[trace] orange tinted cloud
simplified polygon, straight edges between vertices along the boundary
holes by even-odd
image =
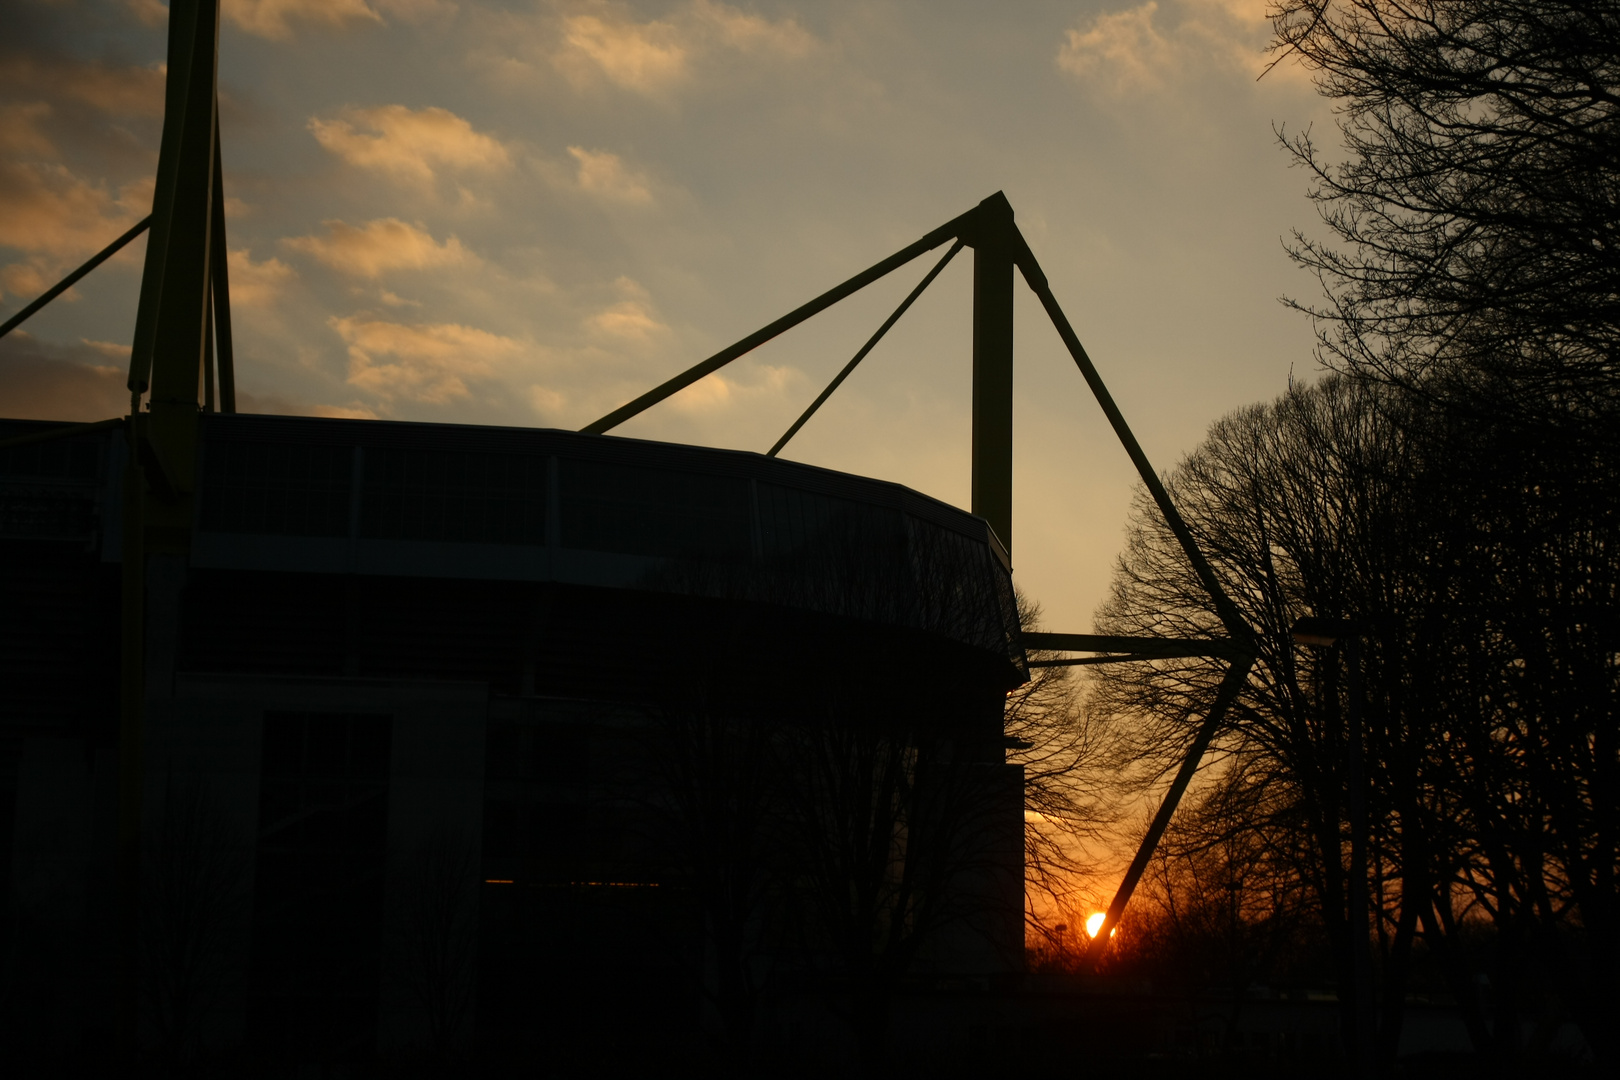
[[[164,107],[165,69],[163,65],[143,66],[109,64],[104,61],[83,61],[59,56],[37,55],[10,55],[0,62],[0,85],[16,88],[29,94],[82,103],[111,116],[161,117]]]
[[[674,25],[661,21],[642,23],[606,20],[594,15],[579,15],[564,20],[562,62],[578,58],[587,59],[614,84],[646,93],[659,89],[677,80],[686,73],[687,49]]]
[[[86,422],[103,420],[128,413],[130,396],[126,387],[127,363],[98,342],[64,346],[48,344],[31,337],[26,331],[16,330],[0,340],[0,398],[6,418]]]
[[[629,339],[635,341],[645,341],[655,333],[667,329],[651,315],[642,303],[627,299],[591,316],[587,322],[592,328],[613,337]]]
[[[340,31],[365,23],[383,25],[383,13],[406,22],[420,22],[432,16],[451,14],[456,5],[448,0],[296,0],[224,0],[222,11],[226,18],[248,34],[276,41],[290,41],[294,36],[294,24],[306,30]],[[144,22],[149,20],[152,7],[157,7],[165,19],[167,12],[156,0],[131,0],[130,5]]]
[[[757,363],[738,367],[735,371],[713,373],[679,392],[668,400],[672,408],[690,414],[702,414],[744,405],[774,404],[800,385],[804,381],[801,373],[795,368]]]
[[[1103,13],[1067,31],[1056,61],[1060,69],[1115,94],[1164,87],[1193,73],[1221,70],[1255,76],[1264,68],[1271,23],[1266,14],[1268,0],[1168,0],[1167,7],[1150,0],[1134,7]]]
[[[0,248],[11,248],[28,256],[27,260],[0,267],[0,288],[11,294],[32,295],[42,291],[74,263],[106,246],[150,209],[150,179],[128,185],[114,196],[104,184],[91,184],[57,164],[0,162]],[[130,247],[117,257],[126,260],[134,257]]]
[[[42,101],[17,103],[0,106],[0,154],[33,159],[54,159],[57,155],[57,148],[41,129],[41,124],[52,112],[51,105]]]
[[[607,200],[631,203],[650,203],[652,196],[645,175],[629,170],[619,156],[610,152],[588,150],[578,146],[570,146],[567,151],[577,162],[576,185],[584,192]]]
[[[704,32],[722,44],[746,53],[766,53],[786,57],[800,57],[809,53],[816,44],[815,38],[790,18],[774,22],[763,17],[745,12],[714,0],[694,0],[691,9],[691,19]]]
[[[411,325],[355,316],[328,320],[348,346],[349,366],[348,382],[385,400],[402,399],[431,404],[441,404],[470,396],[468,381],[493,377],[497,366],[517,358],[525,349],[519,341],[456,323]]]
[[[648,292],[641,284],[626,276],[621,276],[614,282],[614,288],[626,298],[592,314],[585,321],[587,327],[598,335],[633,343],[646,343],[655,336],[667,332],[668,327],[654,316]]]
[[[145,25],[153,26],[166,24],[168,16],[168,8],[164,0],[125,0],[125,6],[138,21]]]
[[[298,23],[327,30],[335,30],[366,22],[381,24],[383,18],[364,0],[224,0],[221,11],[227,19],[247,33],[271,40],[286,41],[293,38],[293,24]]]
[[[654,96],[688,77],[695,58],[717,46],[748,54],[794,59],[810,53],[817,41],[792,18],[772,21],[711,0],[694,0],[669,18],[639,22],[607,7],[598,13],[574,15],[563,19],[560,46],[554,58],[555,65],[578,84],[599,76],[619,87]]]
[[[266,307],[273,303],[286,285],[296,278],[296,271],[275,257],[255,262],[249,249],[236,249],[228,251],[230,298],[233,306]]]
[[[303,399],[279,394],[247,391],[239,388],[236,393],[238,412],[290,416],[311,416],[356,419],[378,419],[377,413],[358,402],[341,405],[313,403]]]
[[[282,242],[292,249],[309,255],[338,271],[353,276],[375,279],[387,271],[399,269],[423,269],[467,264],[475,259],[453,235],[441,245],[426,230],[394,218],[383,218],[356,227],[337,220],[325,220],[326,235],[290,238]]]
[[[1135,86],[1158,85],[1172,60],[1173,47],[1154,23],[1159,4],[1150,1],[1138,7],[1100,15],[1083,29],[1069,29],[1058,59],[1059,67],[1081,78],[1097,78],[1105,80],[1117,91]]]
[[[68,256],[92,253],[108,244],[150,209],[150,181],[130,185],[114,196],[105,185],[86,182],[61,165],[31,164],[0,164],[0,245],[26,252]]]
[[[468,121],[441,107],[412,110],[400,104],[364,109],[349,109],[334,119],[311,118],[307,127],[325,149],[352,165],[390,174],[399,179],[424,184],[433,182],[436,166],[464,170],[489,170],[503,168],[511,163],[508,149],[494,137],[474,130]]]

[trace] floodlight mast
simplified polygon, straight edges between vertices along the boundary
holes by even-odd
[[[985,519],[1009,555],[1012,549],[1012,444],[1013,270],[1020,243],[1010,202],[998,191],[975,207],[809,302],[580,429],[584,433],[603,434],[949,240],[975,249],[973,328],[972,512]],[[789,432],[769,451],[773,456],[847,375],[956,251],[955,247],[932,272]]]
[[[130,1062],[138,1052],[140,845],[144,775],[144,720],[148,693],[170,694],[170,687],[146,684],[147,642],[144,613],[150,598],[161,604],[175,601],[195,518],[194,499],[200,411],[213,411],[216,387],[222,412],[236,411],[226,255],[217,86],[219,0],[172,0],[169,9],[164,123],[127,387],[131,394],[124,499],[121,688],[119,778],[116,1035],[119,1053]]]
[[[999,191],[972,209],[810,302],[581,429],[588,433],[604,433],[951,238],[958,242],[769,451],[773,457],[804,424],[934,278],[961,245],[974,247],[972,446],[972,512],[984,519],[1010,555],[1012,526],[1013,267],[1017,268],[1040,302],[1214,606],[1228,638],[1195,640],[1127,638],[1104,635],[1025,633],[1025,647],[1064,652],[1092,652],[1106,655],[1036,662],[1038,666],[1082,665],[1206,655],[1229,664],[1205,717],[1192,737],[1181,763],[1083,961],[1087,967],[1097,964],[1155,849],[1234,700],[1241,691],[1256,658],[1253,630],[1224,588],[1130,428],[1057,301],[1042,269],[1018,228],[1007,197]]]

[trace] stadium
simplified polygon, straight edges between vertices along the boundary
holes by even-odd
[[[3,335],[149,229],[123,417],[79,425],[0,419],[0,674],[0,867],[12,942],[13,1029],[46,1048],[106,1046],[124,1057],[234,1048],[296,1068],[475,1043],[534,1055],[607,1046],[627,1023],[660,1045],[718,1030],[744,1033],[768,1010],[806,1045],[824,1045],[843,1017],[871,1037],[896,992],[1003,985],[1023,969],[1024,782],[1003,726],[1004,701],[1034,667],[1196,654],[1229,658],[1233,689],[1253,658],[1232,643],[1032,633],[1021,627],[1011,575],[1013,287],[1018,274],[1036,295],[1194,567],[1225,611],[1231,607],[1070,326],[1000,192],[794,311],[576,432],[237,413],[216,74],[217,2],[171,4],[166,107],[153,213],[0,327]],[[972,248],[972,506],[964,511],[893,483],[784,461],[775,455],[963,248]],[[945,254],[768,454],[617,438],[608,431],[877,280],[948,243]],[[1104,945],[1231,697],[1224,689],[1146,835],[1096,938]],[[1108,655],[1028,661],[1025,648]]]

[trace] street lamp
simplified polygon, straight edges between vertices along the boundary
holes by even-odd
[[[1291,636],[1296,644],[1314,646],[1332,647],[1342,638],[1352,645],[1364,631],[1361,624],[1352,620],[1332,619],[1315,616],[1305,616],[1296,620],[1291,630]]]
[[[1366,629],[1356,621],[1309,616],[1299,618],[1290,630],[1295,644],[1330,649],[1343,641],[1349,674],[1348,730],[1346,765],[1351,837],[1351,864],[1348,887],[1348,930],[1353,976],[1353,998],[1351,1003],[1352,1053],[1358,1058],[1353,1067],[1363,1076],[1373,1075],[1372,1023],[1367,881],[1367,817],[1364,788],[1364,755],[1361,710],[1361,671],[1360,640]]]

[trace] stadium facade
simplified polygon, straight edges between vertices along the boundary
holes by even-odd
[[[207,413],[200,418],[189,551],[148,553],[144,618],[142,993],[149,1014],[189,978],[199,1039],[297,1058],[354,1055],[420,1042],[442,1017],[412,989],[429,982],[464,1001],[457,1031],[523,1032],[587,1003],[640,1001],[645,1016],[701,1021],[705,930],[679,801],[661,764],[680,717],[703,715],[791,731],[870,729],[976,776],[970,825],[957,824],[955,863],[933,882],[957,907],[917,956],[916,973],[979,978],[1018,971],[1023,940],[1021,770],[1005,763],[1001,700],[1026,677],[1006,553],[983,520],[896,485],[744,453],[556,431]],[[112,1014],[116,855],[124,433],[113,429],[0,450],[5,705],[0,740],[14,978],[48,988],[31,1006],[60,1038],[93,1039]],[[810,984],[838,969],[824,942],[801,937],[762,948],[752,961]],[[903,825],[894,831],[891,875],[927,846]],[[421,909],[442,893],[453,910],[435,931]],[[49,424],[0,423],[0,438],[27,435]],[[438,975],[419,962],[429,944],[444,954]],[[787,774],[764,783],[784,800],[794,785]],[[161,1038],[162,1018],[146,1017],[147,1042]]]

